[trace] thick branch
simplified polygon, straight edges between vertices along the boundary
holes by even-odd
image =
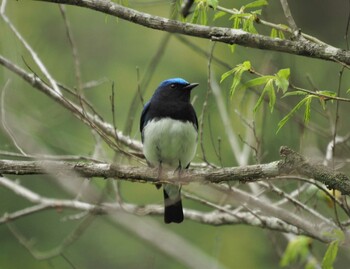
[[[292,54],[305,56],[309,57],[350,64],[350,52],[330,46],[317,44],[304,40],[293,41],[285,39],[272,38],[257,34],[252,34],[241,30],[221,27],[214,27],[181,22],[160,17],[137,11],[133,9],[122,6],[110,1],[106,0],[37,0],[40,1],[73,5],[88,8],[126,20],[153,29],[203,38],[230,44],[237,44],[243,46],[268,50],[284,52]]]
[[[333,189],[338,190],[344,195],[350,195],[350,180],[348,176],[340,172],[334,171],[330,168],[326,166],[317,164],[313,164],[306,160],[303,156],[299,154],[287,147],[282,146],[280,150],[280,155],[285,159],[278,163],[281,173],[291,174],[293,171],[297,173],[314,179],[326,185],[329,189]]]
[[[159,178],[158,171],[152,168],[126,165],[121,165],[105,163],[85,162],[42,161],[0,160],[0,174],[28,175],[35,174],[64,174],[73,171],[82,176],[87,177],[92,177],[115,178],[132,181],[156,183],[161,182],[177,182],[182,184],[186,184],[192,182],[207,182],[216,183],[232,181],[248,182],[252,182],[285,174],[295,174],[307,176],[325,184],[328,188],[339,190],[342,194],[346,195],[350,194],[350,179],[344,174],[333,171],[322,165],[314,165],[310,163],[301,155],[286,147],[282,147],[281,152],[282,160],[260,165],[251,165],[243,167],[218,168],[198,168],[182,172],[180,176],[172,171],[162,173],[162,178],[160,182]]]

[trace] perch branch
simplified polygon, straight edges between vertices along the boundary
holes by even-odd
[[[218,168],[201,168],[191,169],[183,172],[180,178],[171,171],[163,173],[161,181],[158,177],[158,170],[146,167],[114,164],[107,163],[85,162],[43,161],[39,161],[35,160],[31,161],[9,160],[0,160],[0,174],[17,175],[47,174],[48,172],[61,175],[73,171],[84,177],[92,177],[113,178],[144,183],[170,183],[177,182],[183,184],[187,184],[191,182],[214,183],[218,183],[231,181],[250,182],[254,182],[287,174],[303,175],[314,179],[324,184],[329,188],[338,190],[344,195],[350,195],[350,181],[349,177],[342,173],[334,171],[325,166],[308,162],[304,157],[287,147],[283,146],[280,151],[282,160],[264,164],[252,165],[240,167]]]

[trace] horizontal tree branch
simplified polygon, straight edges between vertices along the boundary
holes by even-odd
[[[325,166],[311,164],[302,156],[289,148],[282,146],[280,152],[282,160],[264,164],[252,165],[241,167],[217,168],[199,168],[183,171],[180,175],[171,171],[165,172],[164,170],[159,180],[158,170],[146,167],[92,162],[78,162],[56,161],[50,160],[46,161],[40,160],[27,161],[17,160],[0,160],[0,174],[26,175],[41,174],[62,174],[75,172],[84,177],[92,177],[113,178],[139,182],[160,183],[175,183],[187,184],[191,182],[216,183],[232,181],[248,182],[252,182],[287,174],[303,175],[314,179],[324,184],[329,188],[338,190],[344,195],[350,195],[350,181],[349,177],[342,173],[336,172]]]
[[[267,50],[278,51],[298,55],[322,59],[330,61],[339,62],[350,65],[350,51],[345,50],[322,44],[318,44],[305,40],[294,41],[286,39],[273,38],[258,34],[252,34],[239,29],[235,29],[220,27],[215,27],[181,22],[137,11],[107,0],[36,0],[38,1],[72,5],[88,8],[123,19],[146,27],[158,30],[198,37],[220,42]]]
[[[127,203],[107,203],[93,204],[86,202],[74,200],[70,200],[56,199],[44,197],[23,186],[18,183],[4,177],[0,177],[0,184],[10,190],[34,204],[35,205],[10,213],[6,213],[0,217],[0,224],[7,223],[44,210],[61,208],[67,208],[79,210],[86,213],[98,215],[103,214],[113,214],[116,212],[125,212],[138,215],[162,215],[164,212],[163,206],[155,205],[147,205],[143,206]],[[263,215],[258,216],[250,212],[223,212],[216,210],[209,212],[202,212],[190,209],[184,209],[184,214],[186,218],[200,223],[217,226],[223,225],[242,224],[283,232],[291,233],[297,235],[305,235],[327,242],[331,239],[318,234],[310,232],[299,227],[289,224],[282,220],[273,216],[268,217]]]

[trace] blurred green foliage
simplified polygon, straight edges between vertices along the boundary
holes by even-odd
[[[67,6],[66,10],[78,49],[83,83],[106,78],[107,82],[83,92],[97,111],[108,121],[112,121],[110,101],[112,82],[115,82],[116,106],[116,126],[122,130],[128,120],[126,116],[139,84],[137,70],[143,78],[166,33],[149,29],[83,8]],[[10,84],[5,97],[6,121],[27,153],[92,155],[95,141],[89,129],[59,105],[0,66],[0,88],[10,79]],[[104,216],[96,216],[93,222],[76,242],[64,250],[64,256],[77,268],[184,268],[183,266],[121,227],[110,223]],[[279,235],[242,225],[215,227],[186,221],[180,225],[165,226],[170,230],[178,234],[228,268],[279,268],[279,257],[274,242],[282,239]],[[20,0],[8,2],[7,15],[37,53],[56,80],[72,88],[76,85],[72,54],[58,6],[41,2]],[[274,52],[237,47],[233,55],[228,45],[215,44],[214,56],[233,67],[245,61],[250,61],[257,71],[266,75],[272,75],[285,68],[290,68],[292,83],[307,88],[338,91],[340,65],[333,63]],[[279,159],[278,150],[281,145],[287,145],[297,149],[316,148],[323,152],[331,136],[314,133],[291,120],[276,134],[277,124],[300,99],[292,97],[280,100],[281,92],[275,102],[286,102],[285,109],[270,111],[268,104],[264,103],[255,116],[257,132],[261,140],[262,162]],[[206,95],[208,59],[187,46],[176,37],[172,35],[143,95],[147,101],[160,81],[172,77],[182,77],[191,82],[200,82],[200,87],[193,92],[197,98],[194,105],[199,115]],[[324,2],[299,0],[289,1],[296,21],[301,30],[335,46],[345,48],[344,34],[346,26],[347,11],[345,1],[340,0]],[[28,238],[32,239],[37,249],[44,251],[56,247],[80,222],[63,219],[75,213],[69,210],[58,211],[52,210],[37,214],[15,221],[15,226]],[[0,225],[0,268],[36,268],[72,268],[63,255],[44,261],[35,260],[10,232],[6,225]],[[237,165],[231,152],[214,100],[210,99],[205,123],[204,140],[207,160],[219,164],[219,160],[215,154],[218,149],[218,137],[221,137],[220,151],[222,164],[227,167]],[[259,95],[250,90],[240,90],[232,98],[230,92],[231,82],[225,80],[221,83],[222,89],[235,131],[243,136],[247,127],[235,110],[239,110],[244,117],[251,117],[254,105]],[[4,23],[0,19],[0,53],[27,70],[28,66],[41,75],[31,58]],[[121,182],[122,195],[128,201],[144,204],[149,203],[161,203],[161,194],[152,185]],[[55,182],[44,176],[12,177],[20,180],[22,184],[46,197],[70,198]],[[168,1],[129,1],[130,7],[153,14],[168,17],[171,9]],[[330,135],[332,130],[328,119],[334,117],[335,104],[329,107],[326,115],[318,103],[311,106],[311,122]],[[20,209],[30,204],[4,188],[0,188],[0,215]],[[262,8],[262,17],[273,22],[286,24],[279,1],[270,1],[268,6]],[[225,15],[212,22],[215,12],[208,8],[206,16],[207,24],[232,27],[232,22]],[[139,101],[134,116],[134,121],[130,136],[139,140],[138,120],[143,104]],[[3,130],[0,134],[0,150],[17,151]],[[196,38],[187,38],[206,52],[210,52],[211,42]],[[250,1],[219,1],[219,6],[240,8]],[[213,61],[213,70],[217,80],[229,70]],[[349,123],[346,117],[341,117],[338,127],[340,135],[349,131]],[[342,95],[349,88],[350,76],[344,75],[342,79]],[[259,33],[270,35],[272,29],[254,25]],[[340,115],[346,115],[350,112],[348,106],[340,105]],[[204,207],[186,199],[185,206],[200,208]],[[112,160],[114,153],[105,146],[107,160]],[[94,179],[92,183],[102,187],[107,183]],[[198,148],[196,161],[201,161],[202,153]],[[154,219],[162,225],[162,217],[144,217]],[[253,79],[242,74],[243,82]],[[315,85],[310,85],[307,76],[311,78]],[[214,264],[207,268],[216,268]]]

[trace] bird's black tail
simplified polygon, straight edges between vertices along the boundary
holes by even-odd
[[[182,204],[181,197],[181,191],[182,190],[178,189],[178,195],[175,196],[177,197],[172,197],[170,198],[168,194],[163,187],[164,201],[164,222],[168,224],[173,222],[176,223],[181,223],[184,219]]]

